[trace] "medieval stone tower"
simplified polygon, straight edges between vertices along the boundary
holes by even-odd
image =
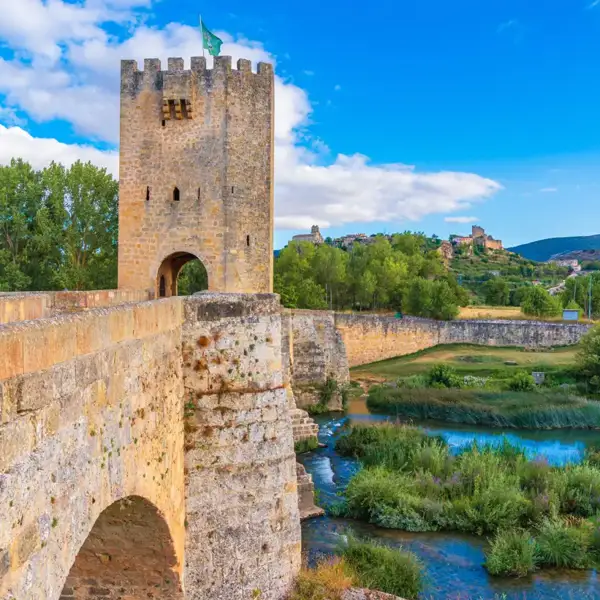
[[[154,297],[177,294],[177,274],[186,262],[198,257],[207,269],[209,290],[231,292],[272,292],[273,246],[273,70],[271,65],[259,62],[257,74],[252,72],[250,60],[238,60],[236,71],[231,65],[231,57],[215,57],[213,70],[206,69],[205,58],[191,58],[191,69],[185,70],[182,58],[169,58],[166,72],[158,59],[145,59],[143,72],[138,70],[136,61],[122,61],[121,75],[119,247],[118,274],[119,288],[148,290]]]

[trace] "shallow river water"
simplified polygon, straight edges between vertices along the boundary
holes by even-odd
[[[510,600],[600,600],[600,574],[595,571],[543,571],[531,577],[520,579],[491,578],[483,567],[486,539],[457,533],[410,533],[380,528],[352,520],[319,517],[302,522],[303,548],[311,560],[323,554],[332,554],[347,531],[352,531],[361,536],[374,538],[391,545],[401,545],[415,553],[424,564],[426,575],[425,587],[421,598],[429,600],[494,600],[504,598]],[[566,431],[531,432],[429,423],[417,423],[433,434],[443,436],[452,448],[457,450],[475,440],[488,443],[500,443],[504,436],[525,449],[531,457],[544,454],[553,465],[579,461],[587,444],[600,442],[600,432]],[[319,440],[327,447],[299,456],[300,460],[312,476],[322,505],[339,500],[338,494],[345,486],[357,467],[356,461],[339,456],[334,449],[335,441],[346,423],[388,420],[387,416],[370,414],[363,398],[352,402],[346,415],[334,413],[317,417],[320,428]]]

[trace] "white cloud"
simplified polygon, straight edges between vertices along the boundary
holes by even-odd
[[[553,193],[558,192],[558,188],[552,187],[548,187],[538,190],[542,193]],[[600,0],[598,0],[599,1],[600,3]]]
[[[449,217],[444,217],[444,221],[448,223],[456,223],[465,224],[477,222],[479,220],[478,217],[468,216],[453,216]]]
[[[78,160],[88,161],[105,168],[116,177],[118,177],[118,153],[114,151],[101,151],[94,147],[87,145],[65,144],[50,138],[35,138],[19,127],[5,127],[0,124],[0,164],[8,164],[13,157],[22,158],[30,162],[34,168],[43,168],[52,162],[59,162],[65,165],[70,165]]]
[[[21,8],[9,7],[9,27],[4,21],[0,27],[0,41],[5,40],[15,52],[15,58],[0,61],[0,93],[6,94],[6,102],[0,108],[7,116],[17,109],[34,121],[49,122],[58,119],[70,123],[75,131],[91,139],[117,145],[119,116],[119,60],[125,58],[141,60],[146,57],[159,57],[165,66],[169,56],[189,57],[201,54],[201,40],[198,27],[170,23],[161,28],[148,27],[143,21],[145,13],[138,8],[147,6],[151,0],[89,0],[81,5],[58,0],[23,0]],[[363,222],[417,220],[429,214],[465,210],[473,203],[491,196],[501,187],[498,183],[471,173],[451,172],[420,172],[414,168],[398,164],[372,164],[367,157],[357,153],[351,156],[339,155],[326,162],[331,153],[322,141],[311,138],[309,129],[312,107],[306,91],[277,76],[275,86],[275,171],[276,225],[281,228],[305,228],[313,223],[328,226]],[[79,157],[107,166],[114,174],[117,170],[117,152],[103,152],[90,146],[68,145],[55,140],[34,138],[18,127],[3,127],[0,131],[0,162],[6,162],[13,156],[22,156],[41,166],[53,159],[69,163]],[[216,32],[224,41],[221,54],[232,56],[234,61],[242,57],[257,61],[277,62],[260,43],[233,37],[225,32]],[[107,21],[123,25],[119,38],[109,35],[103,26]]]

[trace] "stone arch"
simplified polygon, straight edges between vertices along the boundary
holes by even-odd
[[[155,298],[176,296],[178,293],[177,279],[181,270],[189,261],[198,260],[202,265],[206,271],[208,281],[210,282],[209,277],[209,273],[205,263],[194,253],[183,251],[170,253],[161,263],[157,270],[155,286]]]
[[[183,600],[179,563],[167,522],[154,504],[139,496],[129,496],[110,505],[100,514],[75,559],[61,593],[60,600],[91,600],[96,598],[138,600],[147,600],[151,598],[167,600]]]

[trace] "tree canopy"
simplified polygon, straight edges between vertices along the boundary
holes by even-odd
[[[31,165],[21,160],[13,160],[10,165],[0,166],[0,291],[68,289],[77,290],[115,288],[117,283],[118,199],[118,184],[107,171],[86,163],[76,162],[70,168],[54,163],[42,170],[34,170]]]
[[[315,246],[308,242],[292,242],[281,251],[275,263],[274,290],[280,294],[284,305],[291,308],[376,310],[383,309],[403,311],[409,314],[446,319],[456,316],[459,304],[467,304],[468,296],[447,271],[439,255],[425,235],[406,232],[392,236],[391,240],[383,236],[377,236],[368,244],[356,244],[348,251],[326,244]]]

